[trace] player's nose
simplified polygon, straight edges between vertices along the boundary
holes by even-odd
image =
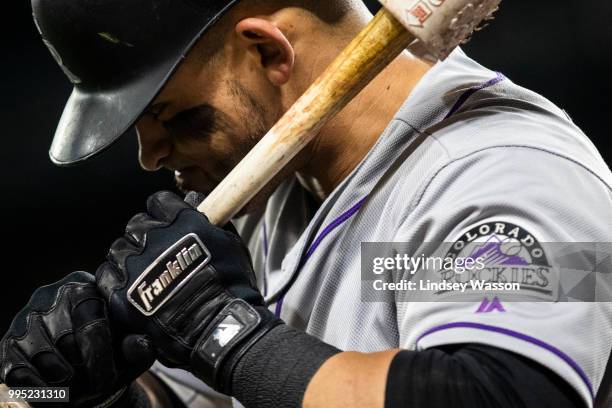
[[[147,171],[156,171],[161,168],[164,160],[169,157],[172,151],[172,142],[169,132],[162,126],[160,122],[152,118],[144,117],[136,123],[136,129],[139,145],[139,162],[141,167]]]

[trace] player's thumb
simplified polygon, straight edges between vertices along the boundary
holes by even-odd
[[[152,366],[156,359],[156,353],[155,348],[150,339],[145,335],[137,335],[133,334],[125,337],[123,340],[121,345],[122,353],[127,364],[125,375],[127,378],[134,379],[138,377]]]
[[[196,208],[203,202],[206,197],[204,194],[198,192],[192,191],[186,194],[184,201],[189,205],[195,208]]]

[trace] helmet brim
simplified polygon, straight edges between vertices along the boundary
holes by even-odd
[[[54,136],[49,153],[50,158],[55,165],[62,166],[69,166],[78,164],[91,158],[103,152],[125,134],[129,132],[136,122],[160,91],[173,71],[173,67],[168,67],[159,71],[157,77],[148,72],[148,77],[131,83],[117,90],[101,91],[92,92],[75,86],[66,104]]]
[[[155,64],[136,78],[110,89],[91,89],[76,84],[67,102],[55,133],[49,152],[49,156],[53,163],[59,166],[72,166],[83,162],[103,152],[124,135],[130,131],[149,105],[157,96],[193,46],[201,37],[237,0],[227,1],[225,8],[202,25],[196,35],[189,38],[187,43],[177,49],[181,50],[180,54],[171,56],[164,62]]]

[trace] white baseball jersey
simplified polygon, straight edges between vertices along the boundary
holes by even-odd
[[[525,285],[524,295],[533,302],[501,302],[494,298],[476,302],[450,302],[449,293],[429,302],[404,302],[392,296],[386,301],[371,302],[363,300],[361,272],[361,242],[467,242],[479,237],[478,242],[512,238],[526,246],[550,242],[612,242],[612,173],[588,138],[577,128],[563,111],[544,98],[477,64],[458,49],[446,60],[437,64],[424,76],[365,158],[322,204],[317,204],[296,179],[285,182],[270,199],[263,215],[251,215],[239,221],[239,229],[252,253],[259,284],[271,308],[288,324],[343,350],[371,352],[395,348],[419,350],[446,344],[479,343],[509,350],[539,362],[566,380],[592,406],[610,354],[612,342],[612,302],[558,302],[554,280],[526,267],[528,263],[505,259],[506,265],[524,266],[498,270],[496,280],[520,281]],[[154,370],[206,393],[208,388],[185,372],[156,366]],[[598,271],[612,273],[612,262],[609,258],[598,261]],[[425,246],[414,249],[414,255],[432,252]],[[590,270],[577,259],[575,270]],[[603,283],[598,288],[609,294],[612,289]]]

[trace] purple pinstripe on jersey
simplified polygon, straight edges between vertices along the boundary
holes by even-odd
[[[481,90],[485,89],[498,83],[505,79],[505,76],[501,73],[497,72],[496,77],[486,82],[468,89],[462,94],[454,105],[450,110],[444,119],[447,119],[456,113],[465,103],[472,95]]]
[[[592,385],[587,375],[579,365],[569,356],[557,348],[543,341],[525,334],[501,327],[471,322],[455,322],[434,327],[428,330],[419,337],[416,342],[417,343],[425,337],[433,333],[448,329],[459,328],[469,328],[487,331],[502,334],[527,342],[544,349],[554,354],[565,362],[577,373],[588,388],[592,399],[594,397],[594,393]]]
[[[324,239],[328,235],[335,229],[344,223],[359,211],[366,201],[367,197],[365,197],[335,219],[320,232],[305,254],[301,259],[298,268],[298,272],[316,250]],[[280,317],[285,294],[283,294],[277,302],[275,310],[276,317]]]

